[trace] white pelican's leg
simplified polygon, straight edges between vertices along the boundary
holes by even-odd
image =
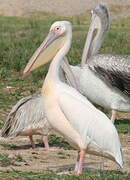
[[[86,150],[80,150],[82,151],[78,151],[78,154],[75,166],[74,172],[68,172],[70,171],[59,173],[57,174],[59,175],[74,175],[72,174],[77,175],[78,175],[78,176],[82,174],[83,164],[85,158]]]
[[[111,120],[114,125],[114,123],[116,118],[117,112],[116,110],[112,110]]]
[[[80,155],[80,151],[78,151],[78,154],[75,166],[74,172],[77,172],[78,171],[79,163]]]
[[[85,158],[86,150],[81,150],[80,153],[80,157],[78,165],[78,169],[76,173],[77,175],[81,175],[82,173],[83,167],[83,163]]]
[[[33,137],[31,134],[29,137],[32,147],[32,149],[35,149],[36,147],[34,142]]]

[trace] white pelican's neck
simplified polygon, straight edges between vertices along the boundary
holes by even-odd
[[[69,35],[67,35],[65,44],[63,46],[58,52],[54,58],[53,59],[53,60],[50,65],[48,73],[46,78],[48,79],[48,78],[53,80],[56,81],[60,81],[59,74],[59,70],[61,62],[65,56],[68,52],[70,48],[71,45],[72,33],[69,33]]]

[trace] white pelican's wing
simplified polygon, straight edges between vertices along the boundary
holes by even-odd
[[[60,92],[59,97],[59,104],[62,111],[67,119],[72,125],[75,129],[80,135],[84,144],[87,147],[83,147],[89,149],[89,145],[92,149],[94,147],[101,150],[103,154],[107,153],[115,158],[115,159],[122,167],[122,160],[121,147],[118,135],[116,130],[114,126],[111,121],[107,118],[107,116],[100,111],[95,108],[85,97],[81,96],[78,92],[71,88],[69,88],[69,92],[65,87],[64,89],[65,91]],[[92,148],[92,143],[94,145]],[[100,154],[101,156],[101,151]]]
[[[130,96],[130,56],[125,55],[121,55],[101,54],[102,55],[97,55],[92,57],[88,60],[88,64],[89,68],[98,74],[99,74],[101,78],[103,78],[106,83],[107,84],[117,88],[121,91],[128,96]]]

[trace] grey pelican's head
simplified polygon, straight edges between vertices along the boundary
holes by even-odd
[[[94,25],[94,27],[98,29],[99,28],[101,27],[99,26],[104,26],[101,28],[105,31],[107,31],[109,27],[109,22],[108,24],[109,20],[109,14],[107,9],[105,5],[101,3],[100,3],[94,8],[96,9],[91,10],[92,18],[92,22]]]
[[[56,54],[64,45],[67,39],[68,36],[68,34],[71,41],[72,33],[71,23],[67,21],[58,21],[54,23],[53,23],[48,34],[48,35],[40,46],[35,52],[29,61],[25,68],[23,72],[23,74],[26,74],[43,65],[51,61]]]

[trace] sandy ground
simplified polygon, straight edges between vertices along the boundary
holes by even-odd
[[[109,7],[113,7],[112,10],[115,11],[115,17],[124,16],[130,15],[130,1],[128,0],[102,0],[104,1],[98,0],[27,0],[29,1],[25,0],[0,0],[0,15],[11,16],[22,16],[27,15],[33,12],[45,12],[54,13],[61,16],[71,16],[78,15],[84,13],[88,10],[94,7],[98,2],[102,2],[104,3]]]
[[[30,145],[29,144],[29,140],[28,138],[18,137],[13,140],[9,140],[1,139],[0,137],[0,150],[1,154],[9,154],[8,158],[3,159],[0,159],[0,170],[13,170],[11,169],[26,171],[42,172],[46,170],[53,170],[58,172],[65,171],[66,171],[71,168],[73,169],[77,154],[78,153],[74,150],[68,150],[48,151],[36,151],[32,150]],[[89,170],[119,170],[119,167],[113,162],[104,158],[98,157],[91,155],[87,154],[85,163],[84,167],[88,169]],[[121,141],[122,142],[124,158],[125,162],[124,167],[121,171],[126,172],[130,172],[130,135],[120,135]],[[7,143],[8,144],[13,144],[14,147],[8,147]]]

